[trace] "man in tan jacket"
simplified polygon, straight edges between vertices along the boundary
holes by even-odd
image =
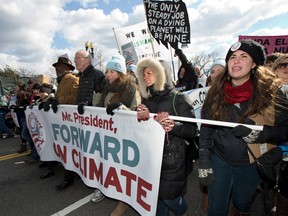
[[[50,102],[46,103],[46,108],[44,104],[44,111],[48,111],[50,108],[50,103],[52,108],[55,113],[57,112],[57,104],[66,104],[77,105],[78,88],[79,82],[79,78],[71,72],[75,69],[66,53],[58,58],[57,62],[53,64],[55,68],[57,76],[57,82],[58,84],[55,96]],[[40,175],[41,179],[47,178],[54,175],[54,171],[53,167],[55,162],[44,162],[43,166],[47,165],[47,171]],[[65,176],[67,175],[68,182],[67,180],[65,184],[56,185],[57,189],[63,189],[74,183],[74,173],[65,171]]]
[[[53,64],[56,70],[57,78],[57,82],[58,84],[56,94],[55,96],[59,104],[68,104],[75,105],[77,104],[78,88],[79,82],[79,78],[73,74],[72,73],[72,72],[75,68],[69,59],[67,54],[60,56],[57,62]]]

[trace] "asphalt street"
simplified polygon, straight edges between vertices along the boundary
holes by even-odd
[[[86,186],[79,177],[76,179],[73,185],[60,192],[54,187],[63,180],[64,174],[64,168],[60,165],[55,168],[55,175],[45,179],[40,179],[39,176],[44,172],[46,168],[38,168],[41,163],[29,164],[25,163],[25,159],[30,158],[26,155],[30,152],[20,154],[16,153],[20,145],[20,137],[14,137],[16,138],[0,139],[0,215],[7,216],[60,216],[64,215],[75,216],[108,216],[117,205],[117,201],[107,197],[99,203],[94,203],[90,201],[93,191],[93,189]],[[193,171],[188,178],[186,198],[189,206],[188,211],[189,216],[193,215],[198,216],[203,215],[200,210],[200,198],[199,185],[197,177],[197,172]],[[259,216],[263,215],[261,204],[261,195],[256,197],[251,216]],[[131,208],[125,215],[130,216],[135,216],[139,215],[136,211]],[[194,165],[194,170],[197,170],[197,161]]]

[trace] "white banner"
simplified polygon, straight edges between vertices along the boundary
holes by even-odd
[[[142,215],[155,215],[157,206],[158,192],[164,140],[164,131],[160,125],[153,119],[143,122],[138,122],[135,112],[123,111],[119,111],[113,116],[107,116],[105,108],[89,107],[85,107],[85,111],[84,115],[79,115],[75,105],[58,105],[58,113],[40,111],[35,107],[26,111],[27,124],[38,152],[43,161],[60,161],[66,169],[75,171],[81,178],[85,184],[91,187],[100,189],[105,195],[128,203],[138,211]]]
[[[185,93],[187,94],[192,102],[193,108],[194,108],[195,116],[196,118],[200,119],[201,117],[201,109],[203,105],[207,94],[210,87],[205,87],[203,88],[199,88],[184,92]]]
[[[114,29],[114,31],[117,43],[118,43],[119,47],[130,42],[133,42],[134,47],[137,54],[137,59],[140,60],[146,57],[155,57],[153,56],[153,52],[152,43],[153,43],[154,50],[156,58],[160,58],[166,60],[167,62],[170,58],[171,60],[170,52],[164,45],[160,45],[153,37],[154,36],[150,36],[148,28],[147,23],[146,21],[133,25],[125,27]]]
[[[207,78],[205,77],[200,77],[202,78],[198,78],[199,89],[200,88],[206,87]]]
[[[11,116],[14,122],[15,126],[19,128],[20,126],[16,112],[13,111],[15,110],[11,110],[11,112],[10,110]]]

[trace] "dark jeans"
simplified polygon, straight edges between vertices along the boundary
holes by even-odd
[[[6,133],[8,135],[12,135],[13,133],[7,126],[5,122],[5,121],[4,117],[5,113],[1,113],[0,111],[0,134]]]
[[[40,158],[36,149],[32,138],[30,134],[29,130],[27,126],[26,120],[25,118],[21,118],[22,127],[22,131],[21,133],[23,138],[28,141],[29,145],[31,149],[31,155],[34,160],[39,160],[39,158]]]
[[[74,180],[74,172],[69,170],[65,170],[64,180],[68,181],[69,182],[73,182]]]
[[[260,181],[259,175],[255,165],[253,164],[237,166],[232,166],[220,159],[216,156],[212,156],[211,160],[214,173],[215,179],[211,186],[209,186],[208,190],[209,202],[209,206],[208,215],[213,216],[227,216],[229,204],[231,199],[233,207],[239,211],[245,213],[249,213],[253,198]]]
[[[164,199],[158,199],[157,207],[157,211],[156,216],[168,216],[169,214],[169,210],[173,212],[176,216],[180,216],[184,215],[187,210],[187,204],[185,198],[181,196],[178,197],[172,200],[166,200],[168,199],[162,200]]]
[[[27,143],[27,140],[24,139],[22,135],[22,131],[23,129],[20,115],[18,114],[20,113],[15,113],[17,114],[17,118],[19,125],[19,129],[18,127],[19,131],[20,135],[19,133],[21,139],[21,143],[23,144]]]

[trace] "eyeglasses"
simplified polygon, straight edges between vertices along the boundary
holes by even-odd
[[[78,60],[83,58],[84,59],[88,57],[75,57],[74,60]]]
[[[276,68],[280,70],[285,70],[283,69],[287,68],[288,63],[279,63],[277,67]]]

